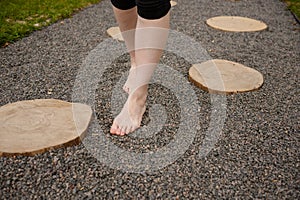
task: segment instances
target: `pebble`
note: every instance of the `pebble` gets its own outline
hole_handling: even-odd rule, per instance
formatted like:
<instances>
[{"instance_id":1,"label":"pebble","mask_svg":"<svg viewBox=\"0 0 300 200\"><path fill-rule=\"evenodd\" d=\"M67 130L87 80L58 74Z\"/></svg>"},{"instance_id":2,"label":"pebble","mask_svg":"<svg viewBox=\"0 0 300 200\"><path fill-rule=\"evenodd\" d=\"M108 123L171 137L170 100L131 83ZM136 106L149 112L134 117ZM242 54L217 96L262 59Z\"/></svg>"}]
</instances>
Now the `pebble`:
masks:
<instances>
[{"instance_id":1,"label":"pebble","mask_svg":"<svg viewBox=\"0 0 300 200\"><path fill-rule=\"evenodd\" d=\"M71 147L54 150L32 157L18 156L6 158L0 156L0 195L2 199L82 199L86 198L113 199L249 199L299 199L299 167L298 110L298 77L300 32L294 29L299 25L294 25L295 20L282 1L264 0L240 1L236 2L219 0L192 0L179 3L172 9L171 28L191 37L204 48L214 50L209 52L211 58L225 59L241 63L262 72L265 78L264 86L257 91L227 96L227 109L225 125L219 138L212 151L206 157L199 159L198 154L209 125L211 110L211 96L192 85L200 103L198 132L188 151L172 164L153 173L138 174L120 171L97 160L83 144ZM1 105L26 99L55 98L68 101L72 100L72 89L78 71L87 55L101 42L109 37L106 33L107 27L116 26L109 0L101 2L77 13L71 19L66 19L35 32L23 39L0 49L0 77ZM170 123L175 126L162 134L157 134L146 140L135 140L128 137L120 138L104 135L120 147L134 151L153 151L167 145L176 135L176 122L180 123L179 107L175 96L163 87L153 86L152 103L161 102L166 104ZM207 18L226 14L249 17L261 20L267 23L269 29L262 32L240 34L224 32L212 29L204 23ZM99 83L99 92L95 100L95 112L104 128L108 130L112 120L109 96L116 77L129 67L128 56L124 55L118 58L107 73L111 79L106 83ZM191 63L171 52L165 52L161 61L184 75L187 79L187 73ZM48 94L48 88L53 88L52 94Z\"/></svg>"}]
</instances>

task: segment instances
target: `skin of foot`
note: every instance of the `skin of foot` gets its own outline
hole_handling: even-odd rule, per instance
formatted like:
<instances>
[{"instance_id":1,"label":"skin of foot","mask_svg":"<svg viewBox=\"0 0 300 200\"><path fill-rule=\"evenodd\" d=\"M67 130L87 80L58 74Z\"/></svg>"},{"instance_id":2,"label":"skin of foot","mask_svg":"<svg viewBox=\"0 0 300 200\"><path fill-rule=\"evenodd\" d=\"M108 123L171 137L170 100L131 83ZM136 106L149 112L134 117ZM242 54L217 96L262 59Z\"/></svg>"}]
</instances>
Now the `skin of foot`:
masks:
<instances>
[{"instance_id":1,"label":"skin of foot","mask_svg":"<svg viewBox=\"0 0 300 200\"><path fill-rule=\"evenodd\" d=\"M129 95L127 100L124 106L118 116L115 118L110 130L111 134L123 136L134 131L140 127L142 119L142 117L146 109L145 103L146 105L147 91L148 87L149 86L145 85L140 87Z\"/></svg>"},{"instance_id":2,"label":"skin of foot","mask_svg":"<svg viewBox=\"0 0 300 200\"><path fill-rule=\"evenodd\" d=\"M130 88L131 82L130 84L131 80L130 82L131 79L129 78L130 74L134 69L135 71L136 66L135 62L131 61L131 67L129 71L129 75L127 79L127 80L123 86L123 90L128 94L130 93Z\"/></svg>"}]
</instances>

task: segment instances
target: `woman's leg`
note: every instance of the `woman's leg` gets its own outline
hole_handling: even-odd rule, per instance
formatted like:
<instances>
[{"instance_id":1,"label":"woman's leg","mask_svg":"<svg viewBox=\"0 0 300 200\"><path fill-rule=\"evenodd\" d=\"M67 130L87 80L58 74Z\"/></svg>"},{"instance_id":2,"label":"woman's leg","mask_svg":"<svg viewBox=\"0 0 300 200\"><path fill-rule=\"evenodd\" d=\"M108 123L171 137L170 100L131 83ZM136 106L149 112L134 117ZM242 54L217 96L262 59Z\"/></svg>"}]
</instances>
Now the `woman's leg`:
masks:
<instances>
[{"instance_id":1,"label":"woman's leg","mask_svg":"<svg viewBox=\"0 0 300 200\"><path fill-rule=\"evenodd\" d=\"M124 135L134 131L139 127L145 110L145 105L147 94L148 84L153 72L159 61L167 38L169 25L169 16L170 4L169 0L111 0L117 20L131 57L132 68L130 71L129 76L124 88L129 94L128 98L120 114L115 118L110 131L113 134ZM137 29L134 30L135 23ZM137 11L138 17L134 11ZM137 10L135 7L137 4Z\"/></svg>"},{"instance_id":2,"label":"woman's leg","mask_svg":"<svg viewBox=\"0 0 300 200\"><path fill-rule=\"evenodd\" d=\"M115 119L111 128L111 134L124 135L134 131L139 127L145 110L145 104L147 96L148 83L150 80L153 72L159 61L167 39L169 26L169 17L170 19L169 12L162 17L158 19L146 19L139 16L137 20L137 25L135 33L135 48L134 46L136 68L131 70L128 79L126 83L127 88L129 88L129 96L121 112Z\"/></svg>"},{"instance_id":3,"label":"woman's leg","mask_svg":"<svg viewBox=\"0 0 300 200\"><path fill-rule=\"evenodd\" d=\"M136 67L135 60L134 42L135 38L135 31L137 24L137 19L138 17L137 12L137 8L136 6L132 8L125 10L120 9L113 6L113 10L118 24L128 50L130 55L131 63L131 67L134 68ZM126 84L125 84L123 88L125 92L129 93L129 89Z\"/></svg>"}]
</instances>

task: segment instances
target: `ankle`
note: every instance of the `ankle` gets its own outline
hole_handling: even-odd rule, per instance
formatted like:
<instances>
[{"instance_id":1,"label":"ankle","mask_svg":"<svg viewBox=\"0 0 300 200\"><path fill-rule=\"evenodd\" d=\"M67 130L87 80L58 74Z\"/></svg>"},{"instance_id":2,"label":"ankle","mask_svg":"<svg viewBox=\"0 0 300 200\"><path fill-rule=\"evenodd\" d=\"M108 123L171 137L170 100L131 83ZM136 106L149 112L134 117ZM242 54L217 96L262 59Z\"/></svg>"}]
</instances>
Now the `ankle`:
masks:
<instances>
[{"instance_id":1,"label":"ankle","mask_svg":"<svg viewBox=\"0 0 300 200\"><path fill-rule=\"evenodd\" d=\"M144 85L146 86L143 86L139 88L130 95L132 100L136 102L138 104L144 105L145 102L147 98L148 90L148 85Z\"/></svg>"}]
</instances>

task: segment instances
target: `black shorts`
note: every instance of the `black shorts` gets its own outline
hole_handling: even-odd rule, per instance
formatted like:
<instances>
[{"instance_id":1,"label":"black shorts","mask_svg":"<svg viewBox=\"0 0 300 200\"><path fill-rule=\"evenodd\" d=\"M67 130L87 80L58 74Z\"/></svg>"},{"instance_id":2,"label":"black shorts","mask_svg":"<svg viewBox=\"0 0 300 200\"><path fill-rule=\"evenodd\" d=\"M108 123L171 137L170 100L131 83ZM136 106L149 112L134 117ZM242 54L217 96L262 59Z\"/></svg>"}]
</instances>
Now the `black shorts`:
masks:
<instances>
[{"instance_id":1,"label":"black shorts","mask_svg":"<svg viewBox=\"0 0 300 200\"><path fill-rule=\"evenodd\" d=\"M137 11L139 16L146 19L158 19L166 15L169 11L171 7L170 0L111 0L112 4L117 8L123 10L127 10L133 8L137 5Z\"/></svg>"}]
</instances>

